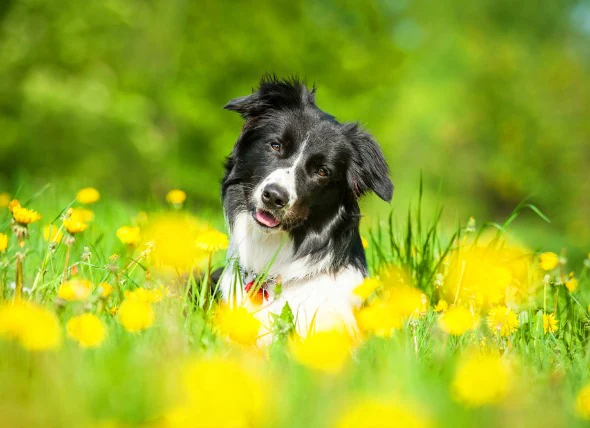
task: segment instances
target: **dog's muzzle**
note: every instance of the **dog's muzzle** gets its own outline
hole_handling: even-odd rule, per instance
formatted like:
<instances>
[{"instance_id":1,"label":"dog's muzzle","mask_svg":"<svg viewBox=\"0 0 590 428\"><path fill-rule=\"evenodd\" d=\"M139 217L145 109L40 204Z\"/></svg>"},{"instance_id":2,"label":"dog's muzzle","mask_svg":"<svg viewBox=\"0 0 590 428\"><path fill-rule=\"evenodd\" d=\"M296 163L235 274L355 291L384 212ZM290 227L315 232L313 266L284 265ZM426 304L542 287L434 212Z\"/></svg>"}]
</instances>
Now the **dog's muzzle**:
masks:
<instances>
[{"instance_id":1,"label":"dog's muzzle","mask_svg":"<svg viewBox=\"0 0 590 428\"><path fill-rule=\"evenodd\" d=\"M286 206L289 202L289 195L286 189L275 183L273 183L265 186L262 192L262 196L261 198L264 206L270 210L277 210L281 209Z\"/></svg>"},{"instance_id":2,"label":"dog's muzzle","mask_svg":"<svg viewBox=\"0 0 590 428\"><path fill-rule=\"evenodd\" d=\"M291 216L290 211L296 197L294 189L294 182L290 181L291 177L291 172L286 169L279 169L268 176L258 187L254 193L253 202L253 218L259 225L269 229L273 229L285 226L285 220Z\"/></svg>"}]
</instances>

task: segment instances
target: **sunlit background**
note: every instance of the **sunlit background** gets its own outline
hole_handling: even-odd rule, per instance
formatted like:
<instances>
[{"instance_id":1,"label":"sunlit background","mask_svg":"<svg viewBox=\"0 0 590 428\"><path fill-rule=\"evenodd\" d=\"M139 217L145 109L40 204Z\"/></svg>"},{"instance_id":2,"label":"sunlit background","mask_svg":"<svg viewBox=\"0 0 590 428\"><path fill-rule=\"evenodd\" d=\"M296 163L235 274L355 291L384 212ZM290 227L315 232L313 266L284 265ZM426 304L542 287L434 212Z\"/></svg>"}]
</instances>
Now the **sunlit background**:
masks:
<instances>
[{"instance_id":1,"label":"sunlit background","mask_svg":"<svg viewBox=\"0 0 590 428\"><path fill-rule=\"evenodd\" d=\"M264 72L274 72L281 76L299 75L318 87L317 104L343 121L358 121L377 137L389 160L396 189L393 206L401 215L416 198L420 174L424 175L426 208L445 205L445 222L453 227L473 215L478 221L503 221L519 202L527 198L553 221L549 225L532 213L516 224L516 233L528 243L557 251L566 246L573 255L587 251L590 235L590 3L585 1L526 1L490 0L474 2L439 1L417 3L397 0L296 2L258 0L250 2L158 0L144 1L118 0L90 1L5 0L0 3L0 191L33 193L50 184L52 189L74 189L90 184L115 199L142 204L174 187L187 190L193 208L220 214L219 187L224 162L242 126L238 116L221 108L229 99L250 93ZM369 223L385 217L390 207L374 198L364 204Z\"/></svg>"}]
</instances>

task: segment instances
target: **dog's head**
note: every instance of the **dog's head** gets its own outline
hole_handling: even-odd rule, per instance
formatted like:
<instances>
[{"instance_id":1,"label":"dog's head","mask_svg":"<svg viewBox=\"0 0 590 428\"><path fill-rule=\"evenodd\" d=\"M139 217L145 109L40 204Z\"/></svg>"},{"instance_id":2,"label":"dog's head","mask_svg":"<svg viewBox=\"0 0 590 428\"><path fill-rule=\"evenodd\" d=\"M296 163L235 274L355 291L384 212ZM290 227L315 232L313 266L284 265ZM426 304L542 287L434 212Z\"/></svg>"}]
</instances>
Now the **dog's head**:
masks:
<instances>
[{"instance_id":1,"label":"dog's head","mask_svg":"<svg viewBox=\"0 0 590 428\"><path fill-rule=\"evenodd\" d=\"M224 186L238 185L244 199L244 209L249 211L258 225L269 230L290 230L306 222L321 227L341 211L346 201L355 201L363 194L372 191L385 201L392 200L393 186L388 174L388 167L382 152L373 138L356 124L341 124L332 116L319 109L315 103L315 89L310 90L298 80L279 80L274 77L264 77L261 82L258 90L251 95L231 100L224 108L240 113L246 121L230 158Z\"/></svg>"}]
</instances>

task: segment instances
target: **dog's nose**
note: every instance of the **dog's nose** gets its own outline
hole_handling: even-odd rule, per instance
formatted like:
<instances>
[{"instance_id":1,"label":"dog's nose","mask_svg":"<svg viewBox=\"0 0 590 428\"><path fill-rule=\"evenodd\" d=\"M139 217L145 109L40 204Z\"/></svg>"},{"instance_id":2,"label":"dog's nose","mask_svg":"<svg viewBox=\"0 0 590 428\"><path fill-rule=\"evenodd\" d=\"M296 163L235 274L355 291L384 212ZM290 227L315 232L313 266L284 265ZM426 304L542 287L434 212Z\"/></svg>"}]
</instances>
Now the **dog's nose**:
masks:
<instances>
[{"instance_id":1,"label":"dog's nose","mask_svg":"<svg viewBox=\"0 0 590 428\"><path fill-rule=\"evenodd\" d=\"M262 196L262 201L268 208L273 209L279 209L284 207L288 203L289 196L286 190L276 184L269 184L263 189Z\"/></svg>"}]
</instances>

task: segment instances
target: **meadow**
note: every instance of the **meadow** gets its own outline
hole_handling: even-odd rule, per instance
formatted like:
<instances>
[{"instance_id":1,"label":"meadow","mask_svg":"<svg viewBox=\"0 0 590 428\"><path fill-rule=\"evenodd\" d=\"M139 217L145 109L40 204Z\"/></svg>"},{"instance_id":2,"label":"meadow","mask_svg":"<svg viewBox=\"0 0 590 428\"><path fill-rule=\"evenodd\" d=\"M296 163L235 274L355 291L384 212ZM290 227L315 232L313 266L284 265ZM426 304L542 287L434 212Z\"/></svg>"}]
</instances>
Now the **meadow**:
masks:
<instances>
[{"instance_id":1,"label":"meadow","mask_svg":"<svg viewBox=\"0 0 590 428\"><path fill-rule=\"evenodd\" d=\"M363 236L372 275L354 291L366 301L356 314L359 330L354 336L343 331L311 332L305 339L293 333L294 315L288 307L272 322L273 344L267 347L257 346L260 322L244 309L226 307L215 299L215 286L208 275L222 265L228 240L220 217L187 208L186 193L177 189L144 205L124 203L101 194L100 189L85 188L74 194L24 187L15 195L0 193L0 425L8 427L179 427L202 426L263 427L285 426L328 427L586 426L590 422L589 257L576 267L568 261L567 248L558 254L517 242L509 231L525 211L546 219L534 205L520 203L502 225L470 217L449 232L440 225L440 209L429 215L422 212L422 186L400 224L393 215L364 225Z\"/></svg>"}]
</instances>

